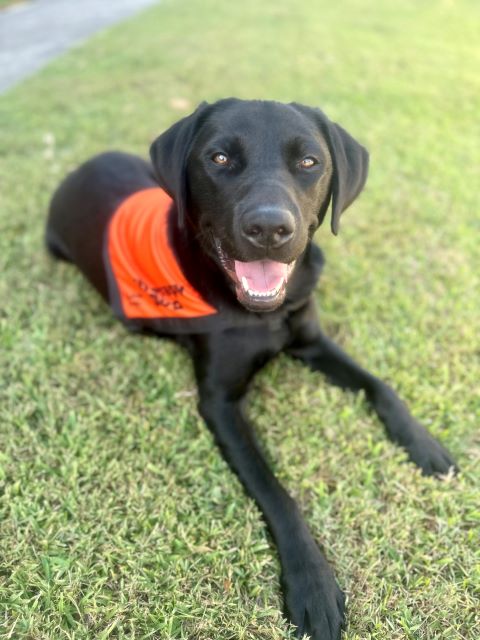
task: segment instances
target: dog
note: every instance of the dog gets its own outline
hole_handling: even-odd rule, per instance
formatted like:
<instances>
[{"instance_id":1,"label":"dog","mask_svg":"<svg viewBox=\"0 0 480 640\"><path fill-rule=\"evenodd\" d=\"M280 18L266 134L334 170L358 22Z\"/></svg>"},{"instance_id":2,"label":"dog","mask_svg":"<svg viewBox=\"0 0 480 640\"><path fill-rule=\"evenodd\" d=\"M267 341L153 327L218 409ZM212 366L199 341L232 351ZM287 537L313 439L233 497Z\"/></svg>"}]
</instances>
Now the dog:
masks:
<instances>
[{"instance_id":1,"label":"dog","mask_svg":"<svg viewBox=\"0 0 480 640\"><path fill-rule=\"evenodd\" d=\"M362 391L384 425L388 438L402 446L424 474L441 475L457 468L449 453L416 421L391 387L358 365L321 331L312 295L324 262L322 253L311 239L331 208L331 231L337 235L341 213L360 195L368 175L368 151L320 110L294 103L284 104L271 101L244 101L231 98L211 104L204 103L157 138L150 147L151 162L120 152L107 152L89 160L64 179L52 198L46 232L46 246L54 256L74 263L108 303L117 317L130 329L172 338L188 350L193 360L199 398L199 410L227 462L260 509L278 551L286 613L301 638L305 633L315 640L337 640L344 625L344 597L330 567L309 530L298 507L270 470L244 410L244 396L255 373L280 352L284 351L346 390Z\"/></svg>"}]
</instances>

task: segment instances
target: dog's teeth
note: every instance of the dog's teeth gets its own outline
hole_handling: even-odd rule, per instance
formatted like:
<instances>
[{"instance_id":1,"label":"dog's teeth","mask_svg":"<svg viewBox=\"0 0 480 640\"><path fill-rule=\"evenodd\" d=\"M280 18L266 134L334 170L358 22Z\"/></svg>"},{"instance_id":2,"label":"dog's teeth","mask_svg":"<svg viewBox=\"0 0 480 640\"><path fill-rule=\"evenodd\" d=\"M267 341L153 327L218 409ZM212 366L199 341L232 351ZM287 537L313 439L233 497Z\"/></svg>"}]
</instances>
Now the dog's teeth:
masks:
<instances>
[{"instance_id":1,"label":"dog's teeth","mask_svg":"<svg viewBox=\"0 0 480 640\"><path fill-rule=\"evenodd\" d=\"M278 293L283 285L283 280L282 283L275 288L265 292L256 291L246 287L246 291L250 296L258 298L272 298L279 294ZM242 280L242 283L245 287L245 282L244 284Z\"/></svg>"},{"instance_id":2,"label":"dog's teeth","mask_svg":"<svg viewBox=\"0 0 480 640\"><path fill-rule=\"evenodd\" d=\"M247 278L244 275L241 280L242 281L242 285L245 291L249 291L248 282Z\"/></svg>"}]
</instances>

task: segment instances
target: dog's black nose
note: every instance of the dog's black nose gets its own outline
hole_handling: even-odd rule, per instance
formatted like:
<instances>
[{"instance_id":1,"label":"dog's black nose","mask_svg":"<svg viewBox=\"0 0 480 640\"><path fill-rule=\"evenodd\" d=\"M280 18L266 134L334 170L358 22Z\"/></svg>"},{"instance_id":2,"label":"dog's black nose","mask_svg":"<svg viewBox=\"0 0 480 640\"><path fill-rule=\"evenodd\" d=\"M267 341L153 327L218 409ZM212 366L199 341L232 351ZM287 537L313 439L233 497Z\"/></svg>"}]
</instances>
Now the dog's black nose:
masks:
<instances>
[{"instance_id":1,"label":"dog's black nose","mask_svg":"<svg viewBox=\"0 0 480 640\"><path fill-rule=\"evenodd\" d=\"M295 220L293 214L287 209L267 206L263 206L246 212L242 218L241 227L242 235L251 243L255 246L261 248L279 248L288 242L292 237L295 231Z\"/></svg>"}]
</instances>

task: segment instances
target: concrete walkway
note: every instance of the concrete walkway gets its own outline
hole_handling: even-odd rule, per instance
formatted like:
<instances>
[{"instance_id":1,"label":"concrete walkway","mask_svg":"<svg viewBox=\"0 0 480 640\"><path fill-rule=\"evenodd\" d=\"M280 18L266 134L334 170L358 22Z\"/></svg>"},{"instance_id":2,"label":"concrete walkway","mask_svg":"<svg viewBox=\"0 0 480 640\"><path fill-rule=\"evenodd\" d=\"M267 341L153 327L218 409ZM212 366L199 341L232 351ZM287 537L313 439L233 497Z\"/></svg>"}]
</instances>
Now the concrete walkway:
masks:
<instances>
[{"instance_id":1,"label":"concrete walkway","mask_svg":"<svg viewBox=\"0 0 480 640\"><path fill-rule=\"evenodd\" d=\"M155 3L158 0L31 0L15 3L0 10L0 94L5 91L44 66L52 59L101 29L118 22Z\"/></svg>"}]
</instances>

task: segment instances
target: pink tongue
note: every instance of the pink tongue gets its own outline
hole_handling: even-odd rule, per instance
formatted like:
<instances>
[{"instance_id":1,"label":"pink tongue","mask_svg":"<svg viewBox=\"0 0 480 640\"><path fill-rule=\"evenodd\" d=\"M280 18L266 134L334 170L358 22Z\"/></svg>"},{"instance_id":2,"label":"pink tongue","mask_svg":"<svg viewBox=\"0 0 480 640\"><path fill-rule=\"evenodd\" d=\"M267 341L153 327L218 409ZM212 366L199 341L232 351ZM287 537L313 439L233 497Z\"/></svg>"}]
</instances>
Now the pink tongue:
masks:
<instances>
[{"instance_id":1,"label":"pink tongue","mask_svg":"<svg viewBox=\"0 0 480 640\"><path fill-rule=\"evenodd\" d=\"M235 271L240 281L245 277L248 282L248 287L256 292L265 293L277 287L282 281L287 279L288 271L288 265L284 263L268 260L264 260L248 262L235 261Z\"/></svg>"}]
</instances>

